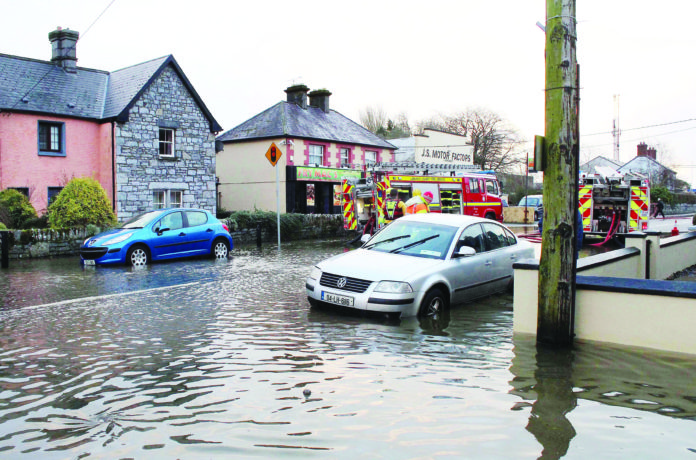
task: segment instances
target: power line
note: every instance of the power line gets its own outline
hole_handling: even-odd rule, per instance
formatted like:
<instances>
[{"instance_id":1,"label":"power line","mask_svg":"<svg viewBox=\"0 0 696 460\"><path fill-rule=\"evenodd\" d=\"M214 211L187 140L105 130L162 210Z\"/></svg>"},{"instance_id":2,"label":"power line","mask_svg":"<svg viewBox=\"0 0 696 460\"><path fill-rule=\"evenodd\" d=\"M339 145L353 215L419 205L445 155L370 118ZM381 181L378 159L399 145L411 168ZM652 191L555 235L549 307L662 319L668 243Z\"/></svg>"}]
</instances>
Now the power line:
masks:
<instances>
[{"instance_id":1,"label":"power line","mask_svg":"<svg viewBox=\"0 0 696 460\"><path fill-rule=\"evenodd\" d=\"M692 121L696 121L696 118L689 118L691 119L680 120L676 121L638 127L625 129L621 129L622 132L643 129L658 127L688 122ZM581 137L596 136L594 135L612 134L614 131L605 131L607 132L602 132L587 134L582 134Z\"/></svg>"}]
</instances>

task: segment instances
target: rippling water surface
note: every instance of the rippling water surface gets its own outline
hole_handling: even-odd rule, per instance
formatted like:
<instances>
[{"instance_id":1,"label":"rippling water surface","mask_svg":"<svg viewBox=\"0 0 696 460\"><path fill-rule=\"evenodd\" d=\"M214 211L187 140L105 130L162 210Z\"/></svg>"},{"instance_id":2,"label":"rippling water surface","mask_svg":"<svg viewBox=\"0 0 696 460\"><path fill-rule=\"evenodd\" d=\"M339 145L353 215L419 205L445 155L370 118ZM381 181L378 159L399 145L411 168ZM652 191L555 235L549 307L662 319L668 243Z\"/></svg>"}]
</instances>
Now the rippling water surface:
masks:
<instances>
[{"instance_id":1,"label":"rippling water surface","mask_svg":"<svg viewBox=\"0 0 696 460\"><path fill-rule=\"evenodd\" d=\"M343 250L339 242L289 243L281 249L236 249L230 261L197 260L160 264L138 271L122 267L82 270L74 258L16 264L2 275L0 326L0 450L4 458L351 458L696 458L696 357L579 343L572 351L537 349L532 338L512 335L512 297L508 294L453 308L449 317L426 321L411 319L389 322L308 309L303 283L312 263Z\"/></svg>"}]
</instances>

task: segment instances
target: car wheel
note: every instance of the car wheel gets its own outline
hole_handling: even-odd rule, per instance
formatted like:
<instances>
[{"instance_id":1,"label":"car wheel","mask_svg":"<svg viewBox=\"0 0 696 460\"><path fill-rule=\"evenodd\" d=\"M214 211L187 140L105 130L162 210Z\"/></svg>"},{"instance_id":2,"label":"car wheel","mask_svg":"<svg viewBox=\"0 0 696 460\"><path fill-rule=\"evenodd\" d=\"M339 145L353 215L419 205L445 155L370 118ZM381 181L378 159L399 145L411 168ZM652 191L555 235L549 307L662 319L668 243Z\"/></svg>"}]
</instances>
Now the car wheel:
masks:
<instances>
[{"instance_id":1,"label":"car wheel","mask_svg":"<svg viewBox=\"0 0 696 460\"><path fill-rule=\"evenodd\" d=\"M223 239L216 239L213 244L211 254L212 257L218 259L224 259L228 257L229 253L229 243Z\"/></svg>"},{"instance_id":2,"label":"car wheel","mask_svg":"<svg viewBox=\"0 0 696 460\"><path fill-rule=\"evenodd\" d=\"M496 220L496 217L494 213L490 212L488 213L486 213L485 218L492 220Z\"/></svg>"},{"instance_id":3,"label":"car wheel","mask_svg":"<svg viewBox=\"0 0 696 460\"><path fill-rule=\"evenodd\" d=\"M444 294L440 289L435 288L428 292L421 303L419 311L419 316L423 317L432 316L443 313L447 308L448 304L448 300Z\"/></svg>"},{"instance_id":4,"label":"car wheel","mask_svg":"<svg viewBox=\"0 0 696 460\"><path fill-rule=\"evenodd\" d=\"M146 247L140 246L132 246L128 251L126 258L126 263L131 266L138 267L146 266L150 261L149 253Z\"/></svg>"}]
</instances>

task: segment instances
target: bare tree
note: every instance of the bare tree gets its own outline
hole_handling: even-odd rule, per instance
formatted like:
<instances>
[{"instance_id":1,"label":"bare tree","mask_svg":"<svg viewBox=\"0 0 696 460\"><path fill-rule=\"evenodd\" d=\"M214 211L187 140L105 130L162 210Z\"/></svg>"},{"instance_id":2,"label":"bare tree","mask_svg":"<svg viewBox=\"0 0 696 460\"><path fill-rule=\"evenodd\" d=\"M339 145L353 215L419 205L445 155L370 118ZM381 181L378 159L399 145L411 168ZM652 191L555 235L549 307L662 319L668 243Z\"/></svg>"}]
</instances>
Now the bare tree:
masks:
<instances>
[{"instance_id":1,"label":"bare tree","mask_svg":"<svg viewBox=\"0 0 696 460\"><path fill-rule=\"evenodd\" d=\"M469 137L474 146L474 164L479 165L482 170L492 169L498 172L510 172L525 161L520 150L524 142L516 131L508 126L507 122L494 112L482 109L470 109L465 112L449 116L442 116L419 123L418 128L419 132L426 128L436 129L445 132Z\"/></svg>"},{"instance_id":2,"label":"bare tree","mask_svg":"<svg viewBox=\"0 0 696 460\"><path fill-rule=\"evenodd\" d=\"M384 110L380 107L367 107L360 111L360 123L367 129L373 133L378 134L386 128L388 118Z\"/></svg>"}]
</instances>

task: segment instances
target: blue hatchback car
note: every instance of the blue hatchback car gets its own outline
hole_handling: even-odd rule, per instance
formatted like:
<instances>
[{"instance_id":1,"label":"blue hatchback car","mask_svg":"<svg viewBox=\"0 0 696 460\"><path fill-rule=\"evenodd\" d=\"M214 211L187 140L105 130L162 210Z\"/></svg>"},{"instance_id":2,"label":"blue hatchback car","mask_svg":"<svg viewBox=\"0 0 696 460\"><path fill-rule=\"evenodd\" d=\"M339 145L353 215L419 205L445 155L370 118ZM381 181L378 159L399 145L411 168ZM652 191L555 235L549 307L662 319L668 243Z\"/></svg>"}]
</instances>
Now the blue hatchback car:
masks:
<instances>
[{"instance_id":1,"label":"blue hatchback car","mask_svg":"<svg viewBox=\"0 0 696 460\"><path fill-rule=\"evenodd\" d=\"M135 266L144 266L153 261L164 260L193 256L207 255L217 258L227 258L233 246L233 241L226 226L208 211L188 208L170 208L150 211L136 216L124 223L121 227L104 232L85 240L80 249L80 256L85 265L125 264Z\"/></svg>"}]
</instances>

